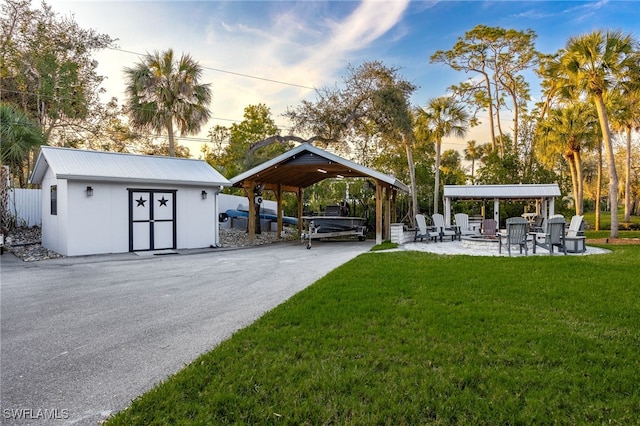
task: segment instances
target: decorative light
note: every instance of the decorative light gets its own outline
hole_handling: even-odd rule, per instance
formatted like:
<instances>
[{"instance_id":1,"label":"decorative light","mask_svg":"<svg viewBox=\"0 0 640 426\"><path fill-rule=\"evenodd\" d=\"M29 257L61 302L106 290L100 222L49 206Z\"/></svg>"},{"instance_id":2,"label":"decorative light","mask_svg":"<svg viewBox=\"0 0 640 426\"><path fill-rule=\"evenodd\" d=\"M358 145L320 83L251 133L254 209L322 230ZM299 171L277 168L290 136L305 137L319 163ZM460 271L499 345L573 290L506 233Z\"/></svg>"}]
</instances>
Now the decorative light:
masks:
<instances>
[{"instance_id":1,"label":"decorative light","mask_svg":"<svg viewBox=\"0 0 640 426\"><path fill-rule=\"evenodd\" d=\"M203 189L201 193L201 197L203 200L207 199L207 192L204 190Z\"/></svg>"},{"instance_id":2,"label":"decorative light","mask_svg":"<svg viewBox=\"0 0 640 426\"><path fill-rule=\"evenodd\" d=\"M93 195L93 188L91 186L87 186L86 189L86 194L88 197L92 197Z\"/></svg>"}]
</instances>

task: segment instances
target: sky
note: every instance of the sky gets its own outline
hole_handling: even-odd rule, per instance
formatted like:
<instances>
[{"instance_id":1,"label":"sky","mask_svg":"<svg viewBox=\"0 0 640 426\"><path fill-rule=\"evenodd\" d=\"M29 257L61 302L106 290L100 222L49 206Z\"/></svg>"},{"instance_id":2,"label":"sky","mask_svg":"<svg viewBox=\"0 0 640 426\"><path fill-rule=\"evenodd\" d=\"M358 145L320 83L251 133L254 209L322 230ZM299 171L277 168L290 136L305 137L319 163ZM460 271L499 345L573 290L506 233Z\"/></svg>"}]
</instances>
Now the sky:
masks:
<instances>
[{"instance_id":1,"label":"sky","mask_svg":"<svg viewBox=\"0 0 640 426\"><path fill-rule=\"evenodd\" d=\"M216 125L228 126L242 120L245 106L263 103L271 109L272 116L285 135L287 123L282 114L289 108L294 108L303 100L313 101L316 97L314 89L340 85L348 65L357 66L366 61L378 60L388 66L398 68L401 76L418 86L411 99L413 105L425 106L429 99L446 95L448 87L466 80L470 76L452 70L446 65L429 63L431 55L437 51L451 49L459 37L480 24L508 29L533 30L537 34L536 48L543 53L553 53L564 47L569 37L604 29L616 29L640 38L640 2L632 0L566 1L450 1L367 0L361 1L152 1L48 0L54 11L64 16L72 16L81 27L90 28L117 39L116 48L99 52L95 56L99 63L98 73L108 78L103 85L109 98L114 96L124 103L123 69L139 62L145 53L170 49L179 54L188 52L204 69L202 82L211 84L213 98L211 106L212 118L199 135L180 140L196 157L209 129ZM482 124L462 139L447 138L442 148L463 150L468 140L474 139L481 143L489 142L487 126ZM534 101L541 97L537 76L526 74Z\"/></svg>"}]
</instances>

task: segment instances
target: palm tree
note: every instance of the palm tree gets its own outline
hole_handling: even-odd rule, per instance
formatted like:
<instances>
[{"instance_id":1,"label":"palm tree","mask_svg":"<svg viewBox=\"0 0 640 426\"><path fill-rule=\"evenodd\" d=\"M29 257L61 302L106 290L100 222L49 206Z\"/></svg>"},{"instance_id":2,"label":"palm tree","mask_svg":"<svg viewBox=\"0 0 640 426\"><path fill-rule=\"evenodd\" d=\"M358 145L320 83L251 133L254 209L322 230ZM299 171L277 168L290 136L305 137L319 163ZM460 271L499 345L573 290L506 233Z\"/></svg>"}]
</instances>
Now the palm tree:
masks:
<instances>
[{"instance_id":1,"label":"palm tree","mask_svg":"<svg viewBox=\"0 0 640 426\"><path fill-rule=\"evenodd\" d=\"M621 94L607 98L607 105L611 104L609 110L613 111L611 118L611 122L612 130L620 133L624 133L626 137L625 181L624 221L630 223L631 207L631 160L632 134L634 130L636 131L640 130L640 90L635 90L634 92Z\"/></svg>"},{"instance_id":2,"label":"palm tree","mask_svg":"<svg viewBox=\"0 0 640 426\"><path fill-rule=\"evenodd\" d=\"M462 105L450 97L440 97L431 99L427 104L426 110L421 108L417 108L417 125L429 129L436 147L436 155L434 193L434 213L438 213L438 205L440 178L441 149L442 139L449 136L464 137L468 129L473 123L473 121Z\"/></svg>"},{"instance_id":3,"label":"palm tree","mask_svg":"<svg viewBox=\"0 0 640 426\"><path fill-rule=\"evenodd\" d=\"M44 144L45 140L40 127L21 110L8 103L0 102L0 150L0 164L9 166L13 175L18 177L19 187L25 187L27 182L27 170L31 155L39 146Z\"/></svg>"},{"instance_id":4,"label":"palm tree","mask_svg":"<svg viewBox=\"0 0 640 426\"><path fill-rule=\"evenodd\" d=\"M611 225L610 238L618 238L618 220L617 216L618 196L618 178L615 165L615 159L608 115L604 100L605 96L612 91L617 91L624 87L628 90L633 84L637 84L639 62L638 42L630 35L626 35L616 31L596 31L589 34L569 38L565 49L560 51L559 64L558 70L561 81L581 92L588 94L595 104L598 115L609 168L609 194L611 205Z\"/></svg>"},{"instance_id":5,"label":"palm tree","mask_svg":"<svg viewBox=\"0 0 640 426\"><path fill-rule=\"evenodd\" d=\"M549 111L548 118L540 123L538 129L540 137L538 152L543 160L554 161L558 155L563 155L568 162L572 180L576 214L583 215L583 171L581 153L585 148L590 149L597 144L599 131L597 115L592 105L583 102L567 106L563 108L556 108Z\"/></svg>"},{"instance_id":6,"label":"palm tree","mask_svg":"<svg viewBox=\"0 0 640 426\"><path fill-rule=\"evenodd\" d=\"M464 149L465 160L471 161L471 178L472 184L475 184L475 161L482 158L482 152L479 146L477 146L475 140L471 140L467 142L467 148Z\"/></svg>"},{"instance_id":7,"label":"palm tree","mask_svg":"<svg viewBox=\"0 0 640 426\"><path fill-rule=\"evenodd\" d=\"M189 55L184 54L175 62L173 49L161 53L157 51L144 57L142 61L131 68L124 68L126 87L126 92L129 116L134 126L140 129L151 129L158 132L167 131L168 135L170 156L175 156L174 125L179 129L181 135L197 133L210 117L208 106L211 100L211 92L208 84L199 84L203 69Z\"/></svg>"}]
</instances>

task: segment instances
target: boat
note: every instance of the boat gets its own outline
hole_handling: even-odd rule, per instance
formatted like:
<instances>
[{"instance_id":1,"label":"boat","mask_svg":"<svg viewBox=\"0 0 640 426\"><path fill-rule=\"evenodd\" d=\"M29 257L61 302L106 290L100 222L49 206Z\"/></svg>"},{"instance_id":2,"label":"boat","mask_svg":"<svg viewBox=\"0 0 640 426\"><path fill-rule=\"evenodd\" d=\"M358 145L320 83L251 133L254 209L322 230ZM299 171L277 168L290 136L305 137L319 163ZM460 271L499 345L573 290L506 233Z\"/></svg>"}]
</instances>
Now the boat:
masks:
<instances>
[{"instance_id":1,"label":"boat","mask_svg":"<svg viewBox=\"0 0 640 426\"><path fill-rule=\"evenodd\" d=\"M229 209L224 212L228 218L248 218L249 213L248 211L248 207L246 206L239 205L237 209ZM259 216L260 219L268 220L273 222L277 222L277 215L274 210L266 209L261 209ZM293 217L283 216L282 218L283 224L287 224L297 226L298 224L298 219Z\"/></svg>"},{"instance_id":2,"label":"boat","mask_svg":"<svg viewBox=\"0 0 640 426\"><path fill-rule=\"evenodd\" d=\"M361 241L365 241L366 237L367 227L365 218L349 216L348 208L344 205L327 206L323 215L315 216L303 216L302 218L308 231L302 234L302 240L309 239L307 249L311 248L311 240L323 238L355 236Z\"/></svg>"}]
</instances>

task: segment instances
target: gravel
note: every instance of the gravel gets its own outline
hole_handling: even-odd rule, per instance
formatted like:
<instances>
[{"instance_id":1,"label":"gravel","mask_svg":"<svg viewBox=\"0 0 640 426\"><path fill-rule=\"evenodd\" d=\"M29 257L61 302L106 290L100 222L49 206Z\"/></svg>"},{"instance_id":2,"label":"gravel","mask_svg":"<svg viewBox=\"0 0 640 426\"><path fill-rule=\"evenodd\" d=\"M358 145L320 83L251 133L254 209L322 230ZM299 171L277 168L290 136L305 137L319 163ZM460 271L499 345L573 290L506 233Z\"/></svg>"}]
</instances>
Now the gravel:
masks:
<instances>
[{"instance_id":1,"label":"gravel","mask_svg":"<svg viewBox=\"0 0 640 426\"><path fill-rule=\"evenodd\" d=\"M41 245L41 227L30 227L28 228L17 228L9 232L5 241L5 249L11 252L17 257L27 262L64 257L64 256L46 248ZM247 231L236 229L220 229L220 245L224 248L229 248L246 247L250 246ZM255 236L254 242L253 246L268 244L285 240L286 241L296 240L298 237L296 228L285 227L283 231L283 238L278 240L276 232L263 232Z\"/></svg>"}]
</instances>

